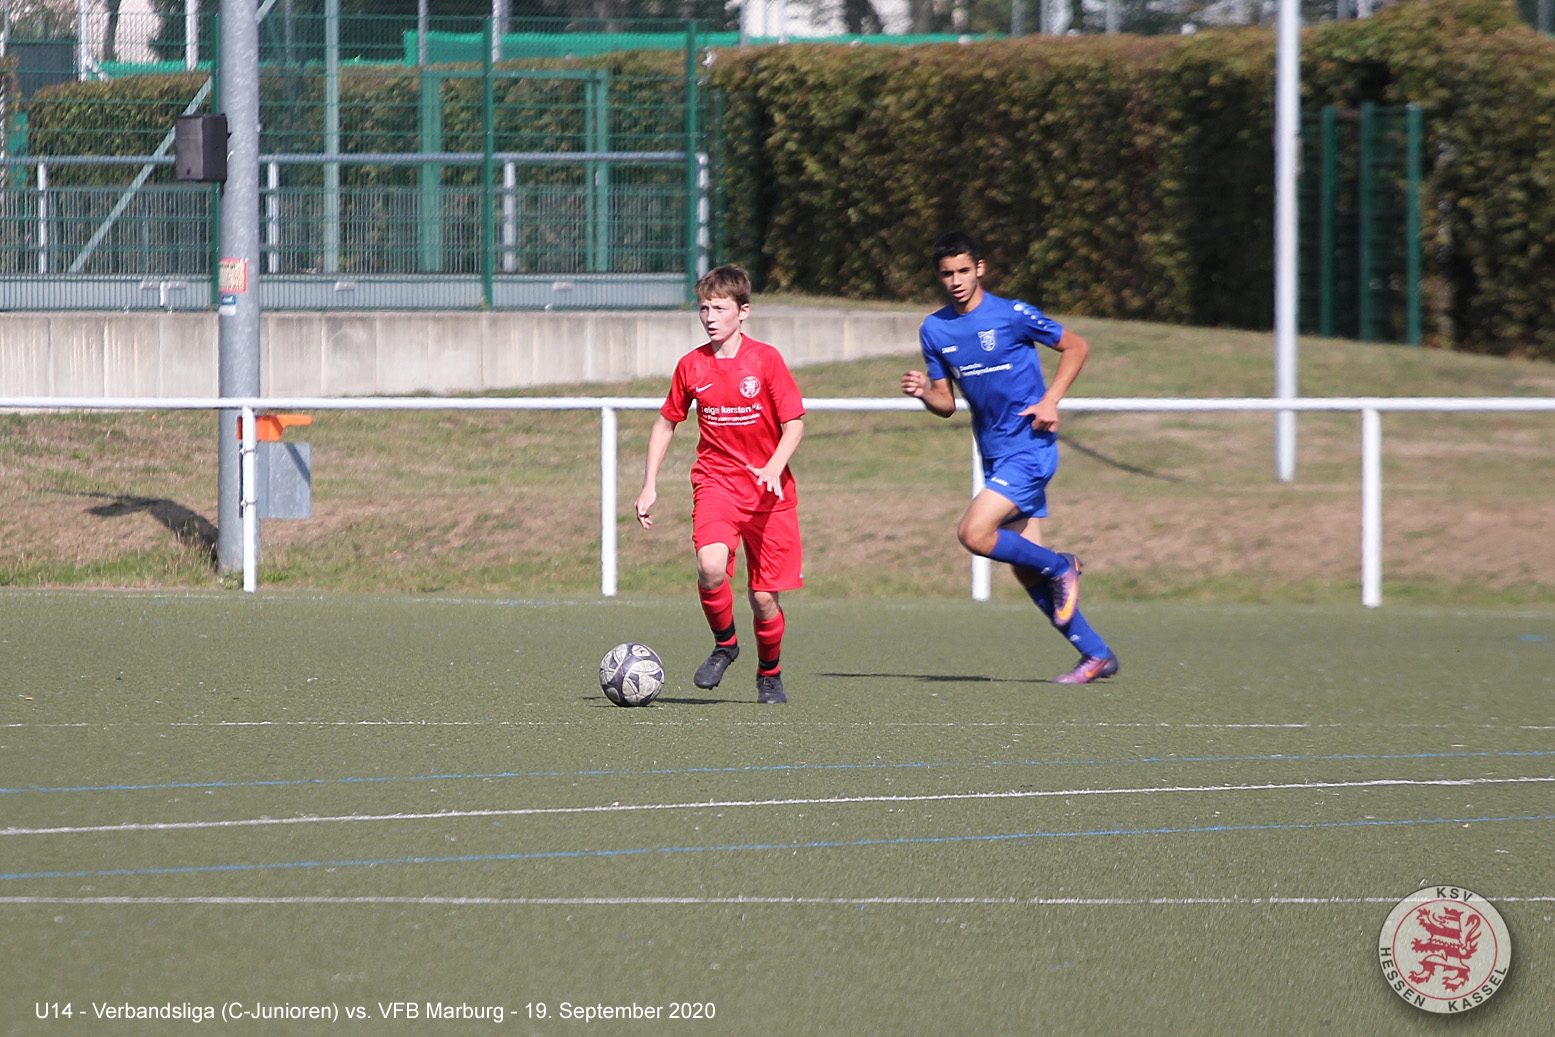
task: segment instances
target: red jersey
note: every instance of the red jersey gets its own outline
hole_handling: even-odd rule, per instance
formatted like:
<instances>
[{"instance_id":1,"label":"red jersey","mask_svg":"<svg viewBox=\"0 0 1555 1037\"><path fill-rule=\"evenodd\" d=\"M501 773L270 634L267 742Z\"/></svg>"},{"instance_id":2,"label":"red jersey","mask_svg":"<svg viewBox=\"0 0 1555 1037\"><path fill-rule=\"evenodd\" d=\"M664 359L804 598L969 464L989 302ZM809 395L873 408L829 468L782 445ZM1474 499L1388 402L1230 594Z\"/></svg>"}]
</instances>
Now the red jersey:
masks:
<instances>
[{"instance_id":1,"label":"red jersey","mask_svg":"<svg viewBox=\"0 0 1555 1037\"><path fill-rule=\"evenodd\" d=\"M728 495L730 502L755 512L795 506L797 499L794 477L786 466L781 476L783 499L761 488L747 466L762 467L769 461L781 438L781 425L805 415L801 394L781 354L772 346L743 335L736 356L719 359L711 342L683 355L676 367L669 392L659 414L674 424L686 420L692 400L696 400L700 438L690 479L698 491L708 486Z\"/></svg>"}]
</instances>

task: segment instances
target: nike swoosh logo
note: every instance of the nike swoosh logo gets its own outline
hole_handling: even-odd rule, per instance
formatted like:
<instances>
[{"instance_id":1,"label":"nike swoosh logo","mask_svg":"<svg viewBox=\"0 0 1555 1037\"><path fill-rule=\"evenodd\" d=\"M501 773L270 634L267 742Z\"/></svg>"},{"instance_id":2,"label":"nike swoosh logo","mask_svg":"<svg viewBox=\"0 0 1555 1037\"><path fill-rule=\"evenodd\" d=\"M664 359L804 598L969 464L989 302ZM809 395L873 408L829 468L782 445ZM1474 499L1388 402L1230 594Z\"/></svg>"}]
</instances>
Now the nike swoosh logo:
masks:
<instances>
[{"instance_id":1,"label":"nike swoosh logo","mask_svg":"<svg viewBox=\"0 0 1555 1037\"><path fill-rule=\"evenodd\" d=\"M694 392L699 393L704 392L712 387L714 383L708 383L707 385L694 388Z\"/></svg>"}]
</instances>

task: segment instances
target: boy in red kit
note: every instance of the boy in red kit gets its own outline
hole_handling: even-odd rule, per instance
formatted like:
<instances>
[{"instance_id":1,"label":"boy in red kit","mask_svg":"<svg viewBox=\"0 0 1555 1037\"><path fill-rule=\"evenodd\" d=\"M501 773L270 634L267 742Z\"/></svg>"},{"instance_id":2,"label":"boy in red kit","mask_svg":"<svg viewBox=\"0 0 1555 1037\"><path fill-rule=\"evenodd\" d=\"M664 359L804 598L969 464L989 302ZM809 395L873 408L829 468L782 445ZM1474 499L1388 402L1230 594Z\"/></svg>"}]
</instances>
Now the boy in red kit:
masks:
<instances>
[{"instance_id":1,"label":"boy in red kit","mask_svg":"<svg viewBox=\"0 0 1555 1037\"><path fill-rule=\"evenodd\" d=\"M693 678L697 688L715 688L740 651L733 614L732 579L736 544L744 544L758 655L756 685L759 703L786 703L779 660L785 620L779 601L780 592L803 586L796 486L787 465L803 436L803 400L782 356L774 347L743 335L743 323L750 314L750 280L738 266L719 266L700 279L695 287L700 319L710 341L680 358L669 393L650 434L642 489L634 504L641 527L651 529L657 477L676 429L696 401L700 439L691 475L693 490L693 535L700 599L716 644Z\"/></svg>"}]
</instances>

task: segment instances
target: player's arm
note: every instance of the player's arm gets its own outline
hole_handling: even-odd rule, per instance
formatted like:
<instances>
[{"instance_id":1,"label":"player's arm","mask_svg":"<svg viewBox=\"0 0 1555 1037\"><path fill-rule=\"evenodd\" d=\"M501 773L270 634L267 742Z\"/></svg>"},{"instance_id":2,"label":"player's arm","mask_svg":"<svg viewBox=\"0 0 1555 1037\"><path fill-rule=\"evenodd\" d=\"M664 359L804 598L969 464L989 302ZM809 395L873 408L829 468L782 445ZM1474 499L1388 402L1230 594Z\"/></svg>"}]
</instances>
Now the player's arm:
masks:
<instances>
[{"instance_id":1,"label":"player's arm","mask_svg":"<svg viewBox=\"0 0 1555 1037\"><path fill-rule=\"evenodd\" d=\"M1060 339L1052 348L1059 352L1060 357L1056 372L1043 397L1039 402L1024 409L1019 414L1032 418L1032 428L1039 431L1056 431L1059 424L1058 404L1075 380L1084 364L1089 352L1088 342L1072 331L1065 329Z\"/></svg>"},{"instance_id":2,"label":"player's arm","mask_svg":"<svg viewBox=\"0 0 1555 1037\"><path fill-rule=\"evenodd\" d=\"M788 464L803 437L804 430L802 418L796 418L781 424L781 433L779 442L765 466L760 468L747 464L747 468L754 474L759 486L775 494L779 499L783 499L781 484L782 473Z\"/></svg>"},{"instance_id":3,"label":"player's arm","mask_svg":"<svg viewBox=\"0 0 1555 1037\"><path fill-rule=\"evenodd\" d=\"M660 413L656 418L650 433L645 464L645 473L642 488L634 503L635 514L642 528L649 529L652 525L651 510L657 500L656 483L659 472L670 446L677 424L671 422Z\"/></svg>"},{"instance_id":4,"label":"player's arm","mask_svg":"<svg viewBox=\"0 0 1555 1037\"><path fill-rule=\"evenodd\" d=\"M920 399L929 411L943 418L948 418L954 414L956 408L954 395L948 378L932 379L924 372L915 370L904 373L901 380L901 389L904 394Z\"/></svg>"}]
</instances>

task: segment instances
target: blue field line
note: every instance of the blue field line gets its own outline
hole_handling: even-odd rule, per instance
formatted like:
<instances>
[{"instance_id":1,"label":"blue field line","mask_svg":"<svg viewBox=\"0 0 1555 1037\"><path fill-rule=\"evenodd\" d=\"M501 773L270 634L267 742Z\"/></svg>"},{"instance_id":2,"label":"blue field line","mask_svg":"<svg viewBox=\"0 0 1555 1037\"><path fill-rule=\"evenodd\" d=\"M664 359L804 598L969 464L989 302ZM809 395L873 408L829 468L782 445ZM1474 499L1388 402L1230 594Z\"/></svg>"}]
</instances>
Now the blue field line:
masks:
<instances>
[{"instance_id":1,"label":"blue field line","mask_svg":"<svg viewBox=\"0 0 1555 1037\"><path fill-rule=\"evenodd\" d=\"M131 868L77 871L0 873L0 881L70 878L128 877L158 875L426 864L479 863L532 860L594 858L656 854L726 853L783 850L843 849L864 847L1003 842L1052 838L1075 838L1117 836L1148 836L1453 824L1541 821L1555 820L1555 814L1470 817L1206 826L1146 829L1103 829L1064 832L1048 831L979 835L702 846L648 847L608 850L545 851L439 857L407 857L264 863L247 863L151 868Z\"/></svg>"},{"instance_id":2,"label":"blue field line","mask_svg":"<svg viewBox=\"0 0 1555 1037\"><path fill-rule=\"evenodd\" d=\"M81 792L147 791L187 789L230 789L318 785L337 785L411 782L489 780L521 778L658 776L688 774L806 771L1021 767L1026 766L1089 766L1170 763L1382 761L1408 759L1497 758L1540 757L1555 756L1555 750L1530 750L1526 751L1482 751L1454 753L1348 754L1311 756L1280 754L1215 757L1182 757L1178 756L1114 759L935 762L758 765L627 770L540 771L325 778L97 785L19 788L0 788L0 795Z\"/></svg>"}]
</instances>

